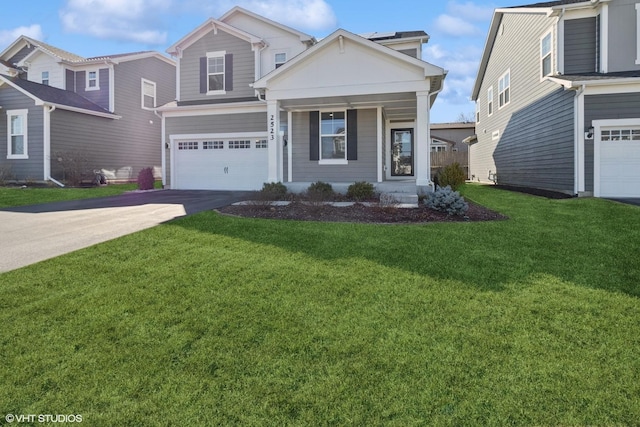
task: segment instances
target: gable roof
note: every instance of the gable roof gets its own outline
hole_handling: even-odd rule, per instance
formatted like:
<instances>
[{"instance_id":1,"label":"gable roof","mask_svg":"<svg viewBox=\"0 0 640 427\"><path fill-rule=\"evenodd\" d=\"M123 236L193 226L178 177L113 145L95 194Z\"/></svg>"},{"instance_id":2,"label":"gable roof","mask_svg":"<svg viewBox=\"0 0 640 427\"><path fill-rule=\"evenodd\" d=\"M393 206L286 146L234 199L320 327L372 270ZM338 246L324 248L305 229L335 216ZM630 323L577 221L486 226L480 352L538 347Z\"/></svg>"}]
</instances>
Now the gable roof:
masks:
<instances>
[{"instance_id":1,"label":"gable roof","mask_svg":"<svg viewBox=\"0 0 640 427\"><path fill-rule=\"evenodd\" d=\"M67 110L116 119L121 117L112 113L82 96L74 92L65 90L42 84L33 82L15 77L11 77L0 75L0 85L6 84L26 95L35 101L36 105L48 105Z\"/></svg>"},{"instance_id":2,"label":"gable roof","mask_svg":"<svg viewBox=\"0 0 640 427\"><path fill-rule=\"evenodd\" d=\"M298 36L301 42L307 43L309 45L315 44L318 41L312 36L280 23L272 20L243 8L239 6L235 6L219 18L220 21L225 22L229 21L234 15L242 14L264 22L280 29Z\"/></svg>"},{"instance_id":3,"label":"gable roof","mask_svg":"<svg viewBox=\"0 0 640 427\"><path fill-rule=\"evenodd\" d=\"M632 82L635 83L640 82L640 70L633 70L631 71L604 73L599 73L595 72L591 73L585 73L569 75L556 75L548 77L550 80L560 84L567 88L571 88L580 87L584 85L615 84L624 84Z\"/></svg>"},{"instance_id":4,"label":"gable roof","mask_svg":"<svg viewBox=\"0 0 640 427\"><path fill-rule=\"evenodd\" d=\"M180 52L190 46L205 35L212 31L216 32L220 30L224 31L248 42L252 44L264 44L263 40L259 37L234 27L222 21L211 18L209 19L165 50L166 52L173 56L180 56Z\"/></svg>"},{"instance_id":5,"label":"gable roof","mask_svg":"<svg viewBox=\"0 0 640 427\"><path fill-rule=\"evenodd\" d=\"M600 3L609 2L609 0L557 0L559 1L540 2L526 5L495 9L486 39L482 57L480 62L478 71L472 92L471 98L474 102L477 100L491 52L504 14L519 13L536 13L551 15L560 11L566 6L573 8L579 8L594 7Z\"/></svg>"},{"instance_id":6,"label":"gable roof","mask_svg":"<svg viewBox=\"0 0 640 427\"><path fill-rule=\"evenodd\" d=\"M399 61L408 63L418 67L423 68L425 77L442 77L443 80L446 75L446 70L429 63L405 54L342 29L339 29L323 39L316 44L269 73L254 83L254 88L259 89L265 89L269 80L286 73L300 63L321 49L337 40L343 38L364 46L391 57ZM432 91L437 90L442 84L440 79L433 79L438 81L432 83Z\"/></svg>"}]
</instances>

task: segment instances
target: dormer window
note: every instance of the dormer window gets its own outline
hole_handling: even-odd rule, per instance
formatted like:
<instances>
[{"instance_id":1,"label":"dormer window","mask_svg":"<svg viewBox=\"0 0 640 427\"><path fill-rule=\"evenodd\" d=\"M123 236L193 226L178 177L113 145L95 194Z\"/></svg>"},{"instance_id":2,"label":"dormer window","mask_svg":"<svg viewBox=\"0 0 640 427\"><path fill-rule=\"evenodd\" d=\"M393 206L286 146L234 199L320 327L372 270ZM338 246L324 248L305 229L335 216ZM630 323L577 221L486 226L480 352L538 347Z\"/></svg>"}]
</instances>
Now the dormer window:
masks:
<instances>
[{"instance_id":1,"label":"dormer window","mask_svg":"<svg viewBox=\"0 0 640 427\"><path fill-rule=\"evenodd\" d=\"M276 69L283 65L287 60L287 54L283 52L279 53L275 53L274 61Z\"/></svg>"},{"instance_id":2,"label":"dormer window","mask_svg":"<svg viewBox=\"0 0 640 427\"><path fill-rule=\"evenodd\" d=\"M43 71L41 77L41 83L44 85L49 85L49 72L47 71Z\"/></svg>"},{"instance_id":3,"label":"dormer window","mask_svg":"<svg viewBox=\"0 0 640 427\"><path fill-rule=\"evenodd\" d=\"M98 90L99 88L98 71L96 70L90 70L92 71L87 71L86 76L87 76L86 81L86 89L87 91L92 90Z\"/></svg>"}]
</instances>

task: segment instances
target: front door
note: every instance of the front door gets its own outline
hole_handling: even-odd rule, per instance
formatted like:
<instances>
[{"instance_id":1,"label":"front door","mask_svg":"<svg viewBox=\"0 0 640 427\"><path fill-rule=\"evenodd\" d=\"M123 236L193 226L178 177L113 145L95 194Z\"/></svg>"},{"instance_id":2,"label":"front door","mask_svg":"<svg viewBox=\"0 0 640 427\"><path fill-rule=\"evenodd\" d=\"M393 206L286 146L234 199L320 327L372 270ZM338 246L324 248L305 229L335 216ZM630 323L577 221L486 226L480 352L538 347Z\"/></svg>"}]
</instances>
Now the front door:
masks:
<instances>
[{"instance_id":1,"label":"front door","mask_svg":"<svg viewBox=\"0 0 640 427\"><path fill-rule=\"evenodd\" d=\"M413 157L413 129L391 129L391 136L392 141L391 146L391 176L414 176Z\"/></svg>"}]
</instances>

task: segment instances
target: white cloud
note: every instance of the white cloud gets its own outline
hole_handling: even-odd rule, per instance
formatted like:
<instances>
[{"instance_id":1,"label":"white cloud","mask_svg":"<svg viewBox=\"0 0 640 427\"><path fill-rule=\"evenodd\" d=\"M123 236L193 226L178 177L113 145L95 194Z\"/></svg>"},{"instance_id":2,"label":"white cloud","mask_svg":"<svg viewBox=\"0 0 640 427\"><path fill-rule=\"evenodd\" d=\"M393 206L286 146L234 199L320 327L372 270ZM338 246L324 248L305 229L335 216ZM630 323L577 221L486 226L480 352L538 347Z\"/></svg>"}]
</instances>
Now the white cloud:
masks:
<instances>
[{"instance_id":1,"label":"white cloud","mask_svg":"<svg viewBox=\"0 0 640 427\"><path fill-rule=\"evenodd\" d=\"M238 1L228 0L218 2L213 12L217 13L216 17L226 12L233 7L237 5L260 15L297 29L306 30L317 30L332 29L336 26L337 20L336 16L331 6L324 0L242 0Z\"/></svg>"},{"instance_id":2,"label":"white cloud","mask_svg":"<svg viewBox=\"0 0 640 427\"><path fill-rule=\"evenodd\" d=\"M472 2L468 1L464 3L459 3L455 1L450 1L447 6L447 9L452 16L459 16L466 20L473 21L487 21L491 19L495 6L479 6Z\"/></svg>"},{"instance_id":3,"label":"white cloud","mask_svg":"<svg viewBox=\"0 0 640 427\"><path fill-rule=\"evenodd\" d=\"M439 31L450 36L459 37L463 37L479 35L480 31L477 27L470 23L459 17L453 16L447 14L443 14L436 17L435 28Z\"/></svg>"},{"instance_id":4,"label":"white cloud","mask_svg":"<svg viewBox=\"0 0 640 427\"><path fill-rule=\"evenodd\" d=\"M66 6L60 12L60 16L64 29L69 32L90 35L98 38L137 42L149 45L161 45L166 43L168 33L157 29L162 26L162 14L170 10L172 4L171 0L67 0Z\"/></svg>"},{"instance_id":5,"label":"white cloud","mask_svg":"<svg viewBox=\"0 0 640 427\"><path fill-rule=\"evenodd\" d=\"M13 29L5 30L0 30L0 46L7 46L14 42L19 37L23 35L39 40L43 40L43 34L41 26L38 24L34 24L30 26L21 26Z\"/></svg>"}]
</instances>

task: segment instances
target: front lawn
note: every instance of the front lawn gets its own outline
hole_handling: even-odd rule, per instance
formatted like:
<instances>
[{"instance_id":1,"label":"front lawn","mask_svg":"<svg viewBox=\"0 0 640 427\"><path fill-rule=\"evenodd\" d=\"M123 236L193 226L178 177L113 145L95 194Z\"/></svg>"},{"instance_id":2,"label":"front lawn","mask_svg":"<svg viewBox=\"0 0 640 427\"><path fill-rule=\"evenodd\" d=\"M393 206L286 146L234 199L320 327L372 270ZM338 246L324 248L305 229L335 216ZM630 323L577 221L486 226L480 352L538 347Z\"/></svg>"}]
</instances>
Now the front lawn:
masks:
<instances>
[{"instance_id":1,"label":"front lawn","mask_svg":"<svg viewBox=\"0 0 640 427\"><path fill-rule=\"evenodd\" d=\"M381 225L241 219L205 212L22 269L0 275L0 425L5 414L81 414L86 425L537 425L636 425L640 417L640 208L597 199L550 200L479 186L465 186L464 196L511 217L506 221L415 225Z\"/></svg>"},{"instance_id":2,"label":"front lawn","mask_svg":"<svg viewBox=\"0 0 640 427\"><path fill-rule=\"evenodd\" d=\"M0 187L0 209L12 207L41 204L52 202L71 200L111 196L121 194L127 191L132 191L138 188L136 183L128 184L113 184L101 187L78 188L68 187L61 188L57 187ZM156 189L160 185L156 183Z\"/></svg>"}]
</instances>

